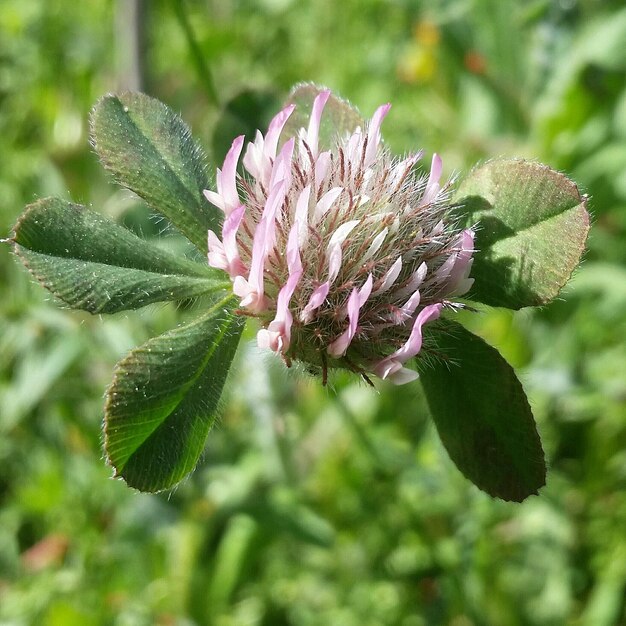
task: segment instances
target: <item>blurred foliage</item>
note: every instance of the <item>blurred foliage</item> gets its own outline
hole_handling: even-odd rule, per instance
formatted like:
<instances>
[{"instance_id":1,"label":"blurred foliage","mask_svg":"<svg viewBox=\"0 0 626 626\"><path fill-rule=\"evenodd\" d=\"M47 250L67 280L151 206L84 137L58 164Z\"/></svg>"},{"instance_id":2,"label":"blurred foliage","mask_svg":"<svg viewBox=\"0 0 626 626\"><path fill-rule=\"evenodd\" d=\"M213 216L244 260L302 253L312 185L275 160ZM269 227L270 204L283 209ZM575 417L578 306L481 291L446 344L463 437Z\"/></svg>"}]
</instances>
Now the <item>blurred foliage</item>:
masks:
<instances>
[{"instance_id":1,"label":"blurred foliage","mask_svg":"<svg viewBox=\"0 0 626 626\"><path fill-rule=\"evenodd\" d=\"M239 355L223 405L221 422L211 435L200 469L173 493L141 496L112 479L102 460L100 436L102 394L116 360L147 337L175 325L181 313L164 305L106 318L57 310L0 245L0 624L15 625L358 625L545 625L608 626L626 623L626 62L626 11L621 0L440 0L433 2L410 0L195 0L182 5L187 31L170 0L145 2L145 89L181 112L218 163L231 134L262 125L293 82L309 80L328 85L370 114L380 102L394 102L384 135L398 153L418 147L442 153L448 173L463 172L477 161L496 156L524 155L568 172L590 195L595 220L586 261L561 299L537 312L489 310L465 317L468 325L499 347L520 372L532 402L551 466L547 488L521 505L493 501L462 478L437 442L418 385L375 392L342 375L327 389L250 348ZM95 207L151 238L164 228L136 199L108 184L87 142L87 112L98 97L119 87L115 13L124 2L71 3L67 0L3 0L0 7L0 233L7 233L26 202L55 193Z\"/></svg>"}]
</instances>

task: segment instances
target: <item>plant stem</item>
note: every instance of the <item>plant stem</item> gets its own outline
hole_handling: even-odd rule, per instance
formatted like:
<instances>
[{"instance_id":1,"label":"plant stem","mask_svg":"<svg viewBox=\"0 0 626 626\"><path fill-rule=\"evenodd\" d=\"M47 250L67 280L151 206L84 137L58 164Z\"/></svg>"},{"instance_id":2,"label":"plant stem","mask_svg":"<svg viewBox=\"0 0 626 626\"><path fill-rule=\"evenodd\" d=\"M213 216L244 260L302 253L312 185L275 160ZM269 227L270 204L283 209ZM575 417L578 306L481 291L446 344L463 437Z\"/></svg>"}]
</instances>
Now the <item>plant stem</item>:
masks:
<instances>
[{"instance_id":1,"label":"plant stem","mask_svg":"<svg viewBox=\"0 0 626 626\"><path fill-rule=\"evenodd\" d=\"M119 90L140 91L145 90L145 53L146 49L145 22L147 8L143 0L117 0L115 12L115 34L117 53L118 79L118 86Z\"/></svg>"},{"instance_id":2,"label":"plant stem","mask_svg":"<svg viewBox=\"0 0 626 626\"><path fill-rule=\"evenodd\" d=\"M210 69L206 62L201 49L198 43L188 18L186 11L184 0L173 0L173 6L176 17L184 33L195 69L208 97L212 104L219 107L220 103L219 98Z\"/></svg>"},{"instance_id":3,"label":"plant stem","mask_svg":"<svg viewBox=\"0 0 626 626\"><path fill-rule=\"evenodd\" d=\"M389 465L379 451L377 447L370 437L363 426L356 417L352 411L347 405L339 392L334 397L334 401L346 423L364 450L382 472L386 474L390 473Z\"/></svg>"}]
</instances>

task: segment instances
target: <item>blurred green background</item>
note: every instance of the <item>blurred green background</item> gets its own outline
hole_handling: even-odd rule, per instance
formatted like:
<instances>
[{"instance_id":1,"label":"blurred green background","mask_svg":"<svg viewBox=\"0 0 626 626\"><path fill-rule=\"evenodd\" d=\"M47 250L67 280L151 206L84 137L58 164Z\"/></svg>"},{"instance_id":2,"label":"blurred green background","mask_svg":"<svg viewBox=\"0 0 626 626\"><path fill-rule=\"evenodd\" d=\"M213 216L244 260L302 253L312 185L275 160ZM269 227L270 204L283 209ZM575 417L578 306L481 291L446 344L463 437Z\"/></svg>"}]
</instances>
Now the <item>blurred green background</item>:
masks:
<instances>
[{"instance_id":1,"label":"blurred green background","mask_svg":"<svg viewBox=\"0 0 626 626\"><path fill-rule=\"evenodd\" d=\"M448 459L429 420L418 384L373 391L349 376L338 378L330 389L288 371L252 346L240 351L224 398L222 415L197 472L170 494L141 495L112 480L101 450L102 397L114 364L128 349L175 324L180 312L164 305L106 318L59 310L11 256L9 245L0 247L0 625L322 626L535 625L613 626L626 623L626 15L622 0L437 0L246 0L146 1L138 20L133 19L130 0L83 2L64 0L2 0L0 7L0 238L8 235L24 204L51 193L93 206L149 237L158 237L161 225L131 194L115 188L100 169L88 143L88 110L103 93L142 83L143 89L181 112L218 165L226 145L241 128L263 127L293 83L312 80L353 101L367 117L382 101L394 103L383 130L391 149L439 151L448 174L465 172L477 161L512 155L540 160L572 176L591 197L593 227L585 262L559 300L539 311L485 311L468 321L517 367L531 399L549 461L548 486L521 505L494 501L465 481ZM136 72L131 71L133 32L141 42Z\"/></svg>"}]
</instances>

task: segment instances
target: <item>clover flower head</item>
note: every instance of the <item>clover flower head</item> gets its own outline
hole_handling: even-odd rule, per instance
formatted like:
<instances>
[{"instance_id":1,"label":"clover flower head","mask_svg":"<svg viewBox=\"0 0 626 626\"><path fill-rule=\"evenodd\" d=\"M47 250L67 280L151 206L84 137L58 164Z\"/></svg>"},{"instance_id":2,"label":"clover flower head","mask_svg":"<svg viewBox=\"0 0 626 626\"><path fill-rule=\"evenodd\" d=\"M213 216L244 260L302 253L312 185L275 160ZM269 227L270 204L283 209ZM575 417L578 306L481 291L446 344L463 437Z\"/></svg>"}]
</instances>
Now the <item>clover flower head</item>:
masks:
<instances>
[{"instance_id":1,"label":"clover flower head","mask_svg":"<svg viewBox=\"0 0 626 626\"><path fill-rule=\"evenodd\" d=\"M442 160L434 154L429 176L420 176L414 169L422 153L395 159L382 143L380 129L391 105L380 105L367 125L345 136L337 135L328 151L320 147L320 122L331 91L325 90L316 95L307 127L291 137L281 137L295 106L291 104L274 116L264 137L258 130L255 140L247 145L243 158L244 175L237 174L237 166L244 148L244 136L235 139L216 178L217 191L205 190L206 198L225 213L221 236L208 232L208 261L211 266L225 270L231 277L234 293L241 299L239 313L259 318L258 346L280 353L287 364L298 359L325 376L328 368L343 368L402 384L417 378L417 373L404 365L423 349L423 326L439 318L443 309L463 306L453 300L469 291L473 281L469 276L474 248L474 230L457 228L449 201L449 183L441 184Z\"/></svg>"}]
</instances>

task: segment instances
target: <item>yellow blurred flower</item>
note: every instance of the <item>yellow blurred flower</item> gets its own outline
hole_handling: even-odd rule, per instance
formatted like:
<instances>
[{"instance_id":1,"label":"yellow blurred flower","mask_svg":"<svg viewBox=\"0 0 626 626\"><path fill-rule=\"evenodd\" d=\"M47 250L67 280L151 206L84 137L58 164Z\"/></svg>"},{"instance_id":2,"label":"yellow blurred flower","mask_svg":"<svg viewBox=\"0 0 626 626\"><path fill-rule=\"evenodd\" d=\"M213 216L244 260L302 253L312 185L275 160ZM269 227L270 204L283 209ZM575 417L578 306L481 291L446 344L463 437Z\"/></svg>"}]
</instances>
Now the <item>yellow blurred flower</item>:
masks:
<instances>
[{"instance_id":1,"label":"yellow blurred flower","mask_svg":"<svg viewBox=\"0 0 626 626\"><path fill-rule=\"evenodd\" d=\"M427 20L423 20L416 23L413 28L413 39L405 48L398 61L397 68L397 74L400 80L409 83L429 83L434 77L438 68L437 57L437 50L441 37L440 31L436 24Z\"/></svg>"},{"instance_id":2,"label":"yellow blurred flower","mask_svg":"<svg viewBox=\"0 0 626 626\"><path fill-rule=\"evenodd\" d=\"M434 48L440 43L440 31L436 24L427 20L423 20L416 23L413 29L413 35L416 42L425 47Z\"/></svg>"}]
</instances>

